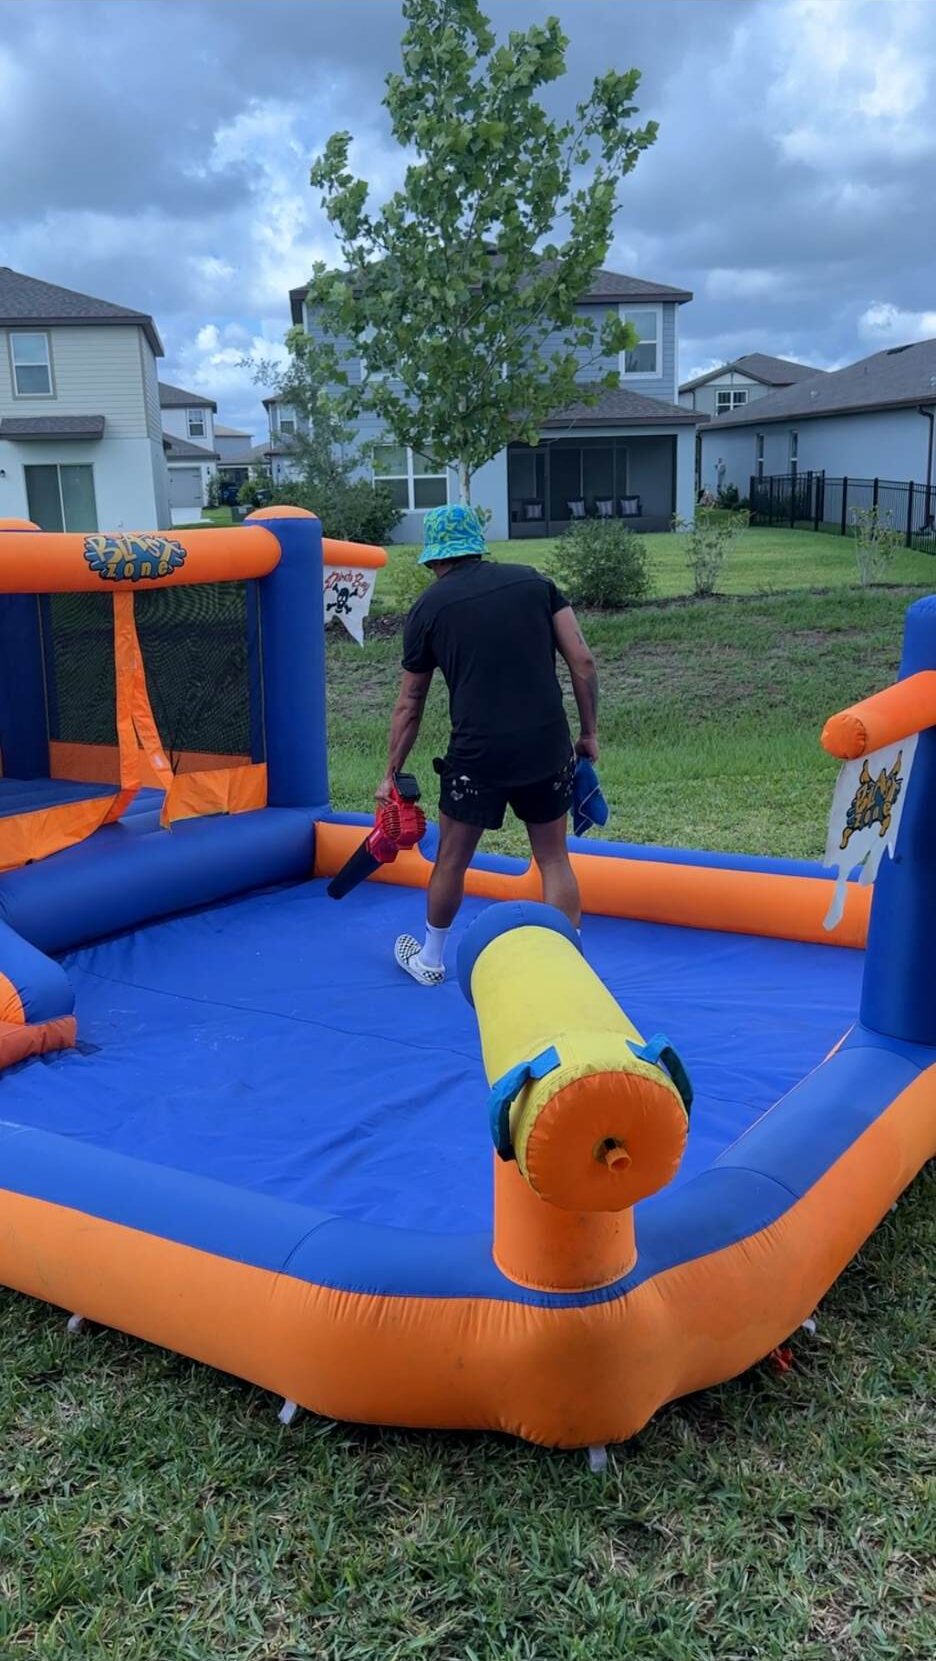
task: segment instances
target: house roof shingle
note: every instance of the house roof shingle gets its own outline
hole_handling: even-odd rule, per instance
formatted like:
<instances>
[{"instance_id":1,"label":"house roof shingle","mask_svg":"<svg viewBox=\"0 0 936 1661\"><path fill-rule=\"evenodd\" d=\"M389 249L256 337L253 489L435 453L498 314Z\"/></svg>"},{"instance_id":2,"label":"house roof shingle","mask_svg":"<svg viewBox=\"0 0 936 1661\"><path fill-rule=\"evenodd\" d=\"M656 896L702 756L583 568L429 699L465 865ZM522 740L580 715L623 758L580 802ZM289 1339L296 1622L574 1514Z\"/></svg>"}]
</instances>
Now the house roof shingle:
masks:
<instances>
[{"instance_id":1,"label":"house roof shingle","mask_svg":"<svg viewBox=\"0 0 936 1661\"><path fill-rule=\"evenodd\" d=\"M0 266L0 326L35 327L82 325L136 325L143 330L156 357L164 355L161 339L150 315L43 281L15 271L6 266Z\"/></svg>"},{"instance_id":2,"label":"house roof shingle","mask_svg":"<svg viewBox=\"0 0 936 1661\"><path fill-rule=\"evenodd\" d=\"M175 435L163 434L163 444L167 462L181 461L204 462L219 459L217 451L191 442Z\"/></svg>"},{"instance_id":3,"label":"house roof shingle","mask_svg":"<svg viewBox=\"0 0 936 1661\"><path fill-rule=\"evenodd\" d=\"M760 353L749 353L722 365L681 385L679 389L680 393L691 391L730 371L736 371L763 384L779 388L791 385L827 372L808 365Z\"/></svg>"},{"instance_id":4,"label":"house roof shingle","mask_svg":"<svg viewBox=\"0 0 936 1661\"><path fill-rule=\"evenodd\" d=\"M217 412L217 406L216 402L199 394L180 388L160 380L159 387L160 408L171 408L202 407Z\"/></svg>"},{"instance_id":5,"label":"house roof shingle","mask_svg":"<svg viewBox=\"0 0 936 1661\"><path fill-rule=\"evenodd\" d=\"M595 303L630 300L648 303L665 302L680 304L690 301L693 297L691 291L602 269L597 272L587 294L582 297L582 303Z\"/></svg>"},{"instance_id":6,"label":"house roof shingle","mask_svg":"<svg viewBox=\"0 0 936 1661\"><path fill-rule=\"evenodd\" d=\"M54 437L66 439L101 439L104 433L105 417L101 415L60 416L45 415L33 417L6 417L0 420L0 439L27 441Z\"/></svg>"},{"instance_id":7,"label":"house roof shingle","mask_svg":"<svg viewBox=\"0 0 936 1661\"><path fill-rule=\"evenodd\" d=\"M935 338L883 350L840 370L819 374L806 381L771 394L739 410L716 417L711 430L755 424L759 425L789 419L809 419L832 414L844 414L923 404L936 406L936 342Z\"/></svg>"},{"instance_id":8,"label":"house roof shingle","mask_svg":"<svg viewBox=\"0 0 936 1661\"><path fill-rule=\"evenodd\" d=\"M543 423L544 430L572 426L577 427L620 425L699 426L708 419L700 413L623 387L603 389L594 405L578 403L554 414Z\"/></svg>"},{"instance_id":9,"label":"house roof shingle","mask_svg":"<svg viewBox=\"0 0 936 1661\"><path fill-rule=\"evenodd\" d=\"M233 428L216 422L214 425L214 432L216 437L229 437L250 438L250 433L245 430Z\"/></svg>"}]
</instances>

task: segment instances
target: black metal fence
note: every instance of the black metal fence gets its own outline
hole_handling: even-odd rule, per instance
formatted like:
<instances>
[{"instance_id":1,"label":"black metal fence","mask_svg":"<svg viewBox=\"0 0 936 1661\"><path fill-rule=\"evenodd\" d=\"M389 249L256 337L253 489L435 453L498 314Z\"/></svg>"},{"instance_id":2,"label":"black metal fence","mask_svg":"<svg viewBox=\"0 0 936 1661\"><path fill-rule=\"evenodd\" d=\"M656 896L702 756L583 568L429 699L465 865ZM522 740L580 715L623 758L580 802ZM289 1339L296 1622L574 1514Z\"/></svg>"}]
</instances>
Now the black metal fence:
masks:
<instances>
[{"instance_id":1,"label":"black metal fence","mask_svg":"<svg viewBox=\"0 0 936 1661\"><path fill-rule=\"evenodd\" d=\"M849 535L854 533L855 515L862 510L875 509L880 521L900 534L906 546L936 554L936 486L883 479L831 478L819 471L751 478L749 501L752 525L778 525Z\"/></svg>"}]
</instances>

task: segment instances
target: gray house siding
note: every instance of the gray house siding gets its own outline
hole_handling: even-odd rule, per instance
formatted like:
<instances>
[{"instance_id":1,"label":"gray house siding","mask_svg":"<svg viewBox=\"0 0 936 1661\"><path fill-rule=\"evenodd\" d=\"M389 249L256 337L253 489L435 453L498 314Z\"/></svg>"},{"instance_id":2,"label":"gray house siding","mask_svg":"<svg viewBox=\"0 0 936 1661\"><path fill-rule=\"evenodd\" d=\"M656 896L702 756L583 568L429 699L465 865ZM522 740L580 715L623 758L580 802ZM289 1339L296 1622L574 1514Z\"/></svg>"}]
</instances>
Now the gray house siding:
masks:
<instances>
[{"instance_id":1,"label":"gray house siding","mask_svg":"<svg viewBox=\"0 0 936 1661\"><path fill-rule=\"evenodd\" d=\"M650 397L656 397L672 403L677 401L677 307L671 303L659 306L660 330L659 374L650 377L622 374L621 384ZM593 355L581 347L575 352L583 373L578 378L597 381L604 374L620 367L617 356ZM636 302L632 305L584 306L575 308L579 314L592 317L599 332L608 316L622 317L627 310L657 310L655 306L641 306ZM546 357L563 349L563 332L555 331L546 338L543 350Z\"/></svg>"},{"instance_id":2,"label":"gray house siding","mask_svg":"<svg viewBox=\"0 0 936 1661\"><path fill-rule=\"evenodd\" d=\"M774 388L746 377L738 372L733 371L691 391L679 393L679 404L683 407L695 410L715 417L717 409L717 390L728 388L745 388L748 394L747 402L750 403L772 392Z\"/></svg>"},{"instance_id":3,"label":"gray house siding","mask_svg":"<svg viewBox=\"0 0 936 1661\"><path fill-rule=\"evenodd\" d=\"M720 432L717 426L702 429L702 485L714 489L715 467L719 455L725 461L725 481L736 484L742 495L747 494L751 477L756 471L757 432L762 430L764 443L764 475L790 472L790 434L798 433L797 466L799 473L825 471L828 476L925 481L930 423L911 408L765 423L762 429L753 424Z\"/></svg>"},{"instance_id":4,"label":"gray house siding","mask_svg":"<svg viewBox=\"0 0 936 1661\"><path fill-rule=\"evenodd\" d=\"M643 498L646 512L668 517L672 511L674 438L678 469L677 512L688 517L692 513L695 428L667 429L663 415L660 432L643 427L633 432L629 452L629 476L633 468L634 482L628 487ZM677 305L671 302L655 306L637 301L624 303L619 310L655 310L659 318L658 374L652 376L622 375L621 384L644 396L675 404L677 397ZM490 512L487 534L491 540L506 540L511 533L507 450L502 451L476 473L472 483L472 502ZM620 368L617 357L592 356L582 348L577 351L582 380L596 381L606 372ZM396 542L413 543L422 541L423 511L406 511L393 535ZM355 443L366 449L386 438L378 418L364 415L356 426ZM336 343L341 362L352 384L360 384L360 360L347 339ZM619 316L618 304L579 306L578 311L593 318L599 329L608 315ZM306 331L320 343L328 339L313 308L302 305ZM548 336L543 346L546 355L562 350L562 332ZM449 470L449 501L457 500L458 489L456 472ZM625 425L612 429L619 438L630 436ZM365 459L361 472L370 477L370 462ZM275 411L271 422L275 432Z\"/></svg>"},{"instance_id":5,"label":"gray house siding","mask_svg":"<svg viewBox=\"0 0 936 1661\"><path fill-rule=\"evenodd\" d=\"M677 308L675 304L663 304L660 308L660 372L653 377L622 375L622 383L648 396L660 398L673 403L677 401ZM576 348L575 353L582 371L580 378L594 380L619 367L618 358L599 353L595 355L583 348ZM642 306L636 303L627 306L597 305L576 307L577 314L593 318L599 332L607 317L622 315L625 310L654 310L654 307ZM352 350L350 340L340 338L336 343L339 357L352 385L361 384L360 359ZM305 303L303 309L306 332L319 343L324 343L327 337L312 308ZM542 351L547 357L563 350L564 336L562 331L555 331L546 337Z\"/></svg>"}]
</instances>

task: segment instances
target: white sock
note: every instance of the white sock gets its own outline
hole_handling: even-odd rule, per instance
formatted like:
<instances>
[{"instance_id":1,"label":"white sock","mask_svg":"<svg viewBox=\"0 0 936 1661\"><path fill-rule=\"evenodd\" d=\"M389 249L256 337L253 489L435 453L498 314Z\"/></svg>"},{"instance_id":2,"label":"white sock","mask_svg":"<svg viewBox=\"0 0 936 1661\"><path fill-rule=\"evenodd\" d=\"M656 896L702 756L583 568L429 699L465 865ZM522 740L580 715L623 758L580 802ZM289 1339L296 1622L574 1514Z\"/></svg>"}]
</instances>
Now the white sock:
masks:
<instances>
[{"instance_id":1,"label":"white sock","mask_svg":"<svg viewBox=\"0 0 936 1661\"><path fill-rule=\"evenodd\" d=\"M439 968L443 966L444 954L446 942L451 928L436 928L427 922L425 940L419 955L420 961L426 968Z\"/></svg>"}]
</instances>

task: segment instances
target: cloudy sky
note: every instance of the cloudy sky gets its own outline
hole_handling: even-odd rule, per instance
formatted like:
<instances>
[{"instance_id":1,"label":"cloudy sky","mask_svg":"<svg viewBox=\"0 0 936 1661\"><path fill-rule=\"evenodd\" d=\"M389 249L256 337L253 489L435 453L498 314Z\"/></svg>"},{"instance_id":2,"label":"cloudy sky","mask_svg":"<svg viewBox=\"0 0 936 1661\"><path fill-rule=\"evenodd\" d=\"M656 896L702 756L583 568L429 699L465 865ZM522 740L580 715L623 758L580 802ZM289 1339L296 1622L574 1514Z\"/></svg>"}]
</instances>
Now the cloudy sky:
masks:
<instances>
[{"instance_id":1,"label":"cloudy sky","mask_svg":"<svg viewBox=\"0 0 936 1661\"><path fill-rule=\"evenodd\" d=\"M401 16L394 0L0 0L0 264L152 312L167 345L163 377L218 398L220 421L262 433L261 393L241 364L246 354L275 355L289 321L287 294L331 248L328 230L308 181L309 159L336 126L354 131L354 162L379 196L396 184L400 167L380 104L384 75L397 64ZM558 104L569 107L599 71L636 65L642 69L641 113L660 120L660 138L626 183L610 267L693 290L680 322L682 378L746 351L761 350L833 367L899 341L936 335L936 242L932 201L936 162L936 0L488 0L499 33L557 12L571 38L568 77L554 90Z\"/></svg>"}]
</instances>

